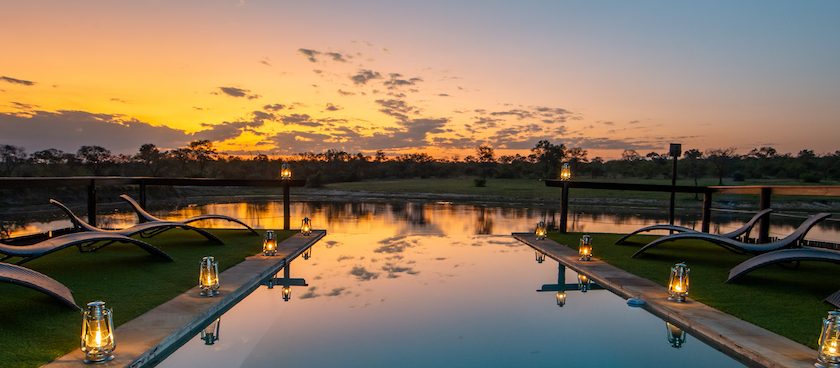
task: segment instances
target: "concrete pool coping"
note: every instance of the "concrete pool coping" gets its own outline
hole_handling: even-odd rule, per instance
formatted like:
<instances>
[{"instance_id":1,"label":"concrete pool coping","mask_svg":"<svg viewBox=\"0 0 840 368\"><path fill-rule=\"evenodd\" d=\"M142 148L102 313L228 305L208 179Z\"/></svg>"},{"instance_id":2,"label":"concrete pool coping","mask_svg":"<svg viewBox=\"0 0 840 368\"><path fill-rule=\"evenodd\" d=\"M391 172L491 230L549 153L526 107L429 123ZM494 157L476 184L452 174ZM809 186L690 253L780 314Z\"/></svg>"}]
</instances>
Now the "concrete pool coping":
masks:
<instances>
[{"instance_id":1,"label":"concrete pool coping","mask_svg":"<svg viewBox=\"0 0 840 368\"><path fill-rule=\"evenodd\" d=\"M646 302L644 308L656 316L671 322L717 349L750 366L759 367L790 367L813 368L817 357L816 351L782 336L693 300L689 298L685 304L667 301L668 293L665 287L594 258L587 262L580 261L578 252L564 245L549 239L537 240L533 233L512 233L513 237L550 257L575 271L586 275L600 285L623 298L640 298Z\"/></svg>"},{"instance_id":2,"label":"concrete pool coping","mask_svg":"<svg viewBox=\"0 0 840 368\"><path fill-rule=\"evenodd\" d=\"M326 230L313 230L311 236L304 236L298 233L278 244L276 256L268 257L261 254L249 257L244 261L220 273L220 295L213 297L200 297L198 285L178 296L117 327L115 331L117 346L114 359L108 362L92 365L98 367L137 367L150 366L158 363L195 335L220 315L232 307L260 286L262 281L274 275L290 262L325 236ZM84 355L81 350L77 349L43 366L49 368L78 367L92 367L83 363Z\"/></svg>"}]
</instances>

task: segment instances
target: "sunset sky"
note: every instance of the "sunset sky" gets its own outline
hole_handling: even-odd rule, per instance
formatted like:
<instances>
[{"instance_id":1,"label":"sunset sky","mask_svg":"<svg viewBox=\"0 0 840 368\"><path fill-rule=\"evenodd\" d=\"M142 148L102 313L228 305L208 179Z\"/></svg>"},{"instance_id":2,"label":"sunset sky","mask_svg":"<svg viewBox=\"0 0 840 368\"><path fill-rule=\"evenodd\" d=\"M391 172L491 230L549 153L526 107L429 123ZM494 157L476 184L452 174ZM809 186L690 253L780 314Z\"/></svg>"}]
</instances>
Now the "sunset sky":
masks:
<instances>
[{"instance_id":1,"label":"sunset sky","mask_svg":"<svg viewBox=\"0 0 840 368\"><path fill-rule=\"evenodd\" d=\"M133 1L33 1L0 3L0 144L23 146L30 152L51 147L73 152L81 145L101 145L117 153L134 153L143 142L174 149L196 139L210 139L228 153L281 155L332 148L370 153L380 148L390 154L424 151L440 158L472 154L478 144L490 144L500 154L525 153L540 139L588 149L591 157L617 158L623 149L664 152L669 142L681 142L685 148L735 147L742 153L756 146L773 145L782 153L808 148L822 154L840 149L840 1L729 1L679 2L657 1L414 1Z\"/></svg>"}]
</instances>

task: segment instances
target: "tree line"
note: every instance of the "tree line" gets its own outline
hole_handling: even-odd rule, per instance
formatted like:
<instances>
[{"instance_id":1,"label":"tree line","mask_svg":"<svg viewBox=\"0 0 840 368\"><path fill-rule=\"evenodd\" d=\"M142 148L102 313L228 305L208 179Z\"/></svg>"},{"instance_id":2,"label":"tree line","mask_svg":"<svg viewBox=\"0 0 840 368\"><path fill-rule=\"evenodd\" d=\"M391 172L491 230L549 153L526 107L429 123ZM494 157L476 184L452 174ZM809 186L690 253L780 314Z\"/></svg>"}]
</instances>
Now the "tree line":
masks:
<instances>
[{"instance_id":1,"label":"tree line","mask_svg":"<svg viewBox=\"0 0 840 368\"><path fill-rule=\"evenodd\" d=\"M308 179L315 186L325 183L371 179L384 179L473 176L485 180L489 178L556 178L561 164L567 162L571 164L576 177L605 178L670 178L672 159L667 153L650 152L643 155L634 150L625 150L619 159L605 160L600 157L589 158L587 150L545 140L539 141L527 155L496 155L494 148L486 145L478 146L472 155L442 159L423 153L412 153L389 156L381 150L369 155L332 149L318 153L311 152L299 153L283 159L271 158L266 155L238 156L221 153L209 140L197 140L184 147L170 150L161 150L153 144L143 144L135 154L115 154L100 146L82 146L74 153L51 148L27 154L23 148L12 145L0 145L0 176L123 176L202 177L260 179L277 178L281 160L293 165L295 177ZM749 179L794 179L811 182L840 178L840 150L830 154L818 155L806 148L795 154L782 154L772 147L760 147L739 155L733 147L707 150L691 149L685 151L678 163L681 177L695 179L711 176L723 184L725 179L737 182Z\"/></svg>"}]
</instances>

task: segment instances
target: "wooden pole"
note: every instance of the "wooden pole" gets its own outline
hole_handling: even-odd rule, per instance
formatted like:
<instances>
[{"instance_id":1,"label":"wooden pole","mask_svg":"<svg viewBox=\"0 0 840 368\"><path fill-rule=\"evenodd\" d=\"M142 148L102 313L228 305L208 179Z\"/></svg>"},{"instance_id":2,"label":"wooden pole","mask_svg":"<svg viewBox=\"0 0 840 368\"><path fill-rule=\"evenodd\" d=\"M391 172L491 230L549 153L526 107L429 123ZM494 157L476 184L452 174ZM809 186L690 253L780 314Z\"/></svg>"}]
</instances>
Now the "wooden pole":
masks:
<instances>
[{"instance_id":1,"label":"wooden pole","mask_svg":"<svg viewBox=\"0 0 840 368\"><path fill-rule=\"evenodd\" d=\"M760 221L759 225L759 229L758 242L763 243L769 242L770 216L764 216ZM770 208L771 204L772 188L766 187L762 187L760 193L759 206L759 210L762 210Z\"/></svg>"},{"instance_id":2,"label":"wooden pole","mask_svg":"<svg viewBox=\"0 0 840 368\"><path fill-rule=\"evenodd\" d=\"M290 230L290 186L288 182L284 182L283 187L283 201L284 223L284 230Z\"/></svg>"},{"instance_id":3,"label":"wooden pole","mask_svg":"<svg viewBox=\"0 0 840 368\"><path fill-rule=\"evenodd\" d=\"M713 193L709 191L704 193L703 201L702 214L702 220L701 231L707 233L710 231L711 210L712 204Z\"/></svg>"},{"instance_id":4,"label":"wooden pole","mask_svg":"<svg viewBox=\"0 0 840 368\"><path fill-rule=\"evenodd\" d=\"M672 184L672 189L670 195L669 218L669 224L674 226L675 218L675 200L676 192L675 190L676 186L677 172L677 165L678 159L675 155L673 159Z\"/></svg>"},{"instance_id":5,"label":"wooden pole","mask_svg":"<svg viewBox=\"0 0 840 368\"><path fill-rule=\"evenodd\" d=\"M87 187L87 222L93 226L97 226L96 215L96 209L97 205L96 200L96 187L95 180L91 179Z\"/></svg>"},{"instance_id":6,"label":"wooden pole","mask_svg":"<svg viewBox=\"0 0 840 368\"><path fill-rule=\"evenodd\" d=\"M569 191L569 186L568 182L564 182L562 187L561 196L561 209L559 230L562 234L567 232L567 224L569 207L568 203Z\"/></svg>"},{"instance_id":7,"label":"wooden pole","mask_svg":"<svg viewBox=\"0 0 840 368\"><path fill-rule=\"evenodd\" d=\"M141 180L139 184L138 195L140 204L144 209L147 208L146 184L145 181Z\"/></svg>"}]
</instances>

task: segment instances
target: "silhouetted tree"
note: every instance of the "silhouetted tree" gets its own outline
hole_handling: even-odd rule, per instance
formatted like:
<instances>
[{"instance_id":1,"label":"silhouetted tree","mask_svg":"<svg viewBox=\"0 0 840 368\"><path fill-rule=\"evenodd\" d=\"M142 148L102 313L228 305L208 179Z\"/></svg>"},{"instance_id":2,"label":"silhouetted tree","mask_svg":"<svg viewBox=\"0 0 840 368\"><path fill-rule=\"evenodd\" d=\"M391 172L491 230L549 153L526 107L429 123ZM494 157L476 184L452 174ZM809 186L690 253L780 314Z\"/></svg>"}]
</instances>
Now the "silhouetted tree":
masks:
<instances>
[{"instance_id":1,"label":"silhouetted tree","mask_svg":"<svg viewBox=\"0 0 840 368\"><path fill-rule=\"evenodd\" d=\"M81 146L76 155L81 163L89 167L92 171L94 175L100 175L104 165L111 161L112 157L111 151L108 150L100 146Z\"/></svg>"},{"instance_id":2,"label":"silhouetted tree","mask_svg":"<svg viewBox=\"0 0 840 368\"><path fill-rule=\"evenodd\" d=\"M707 158L714 168L719 181L718 185L723 185L723 177L727 174L730 164L736 157L734 148L722 148L720 149L714 149L706 151Z\"/></svg>"}]
</instances>

